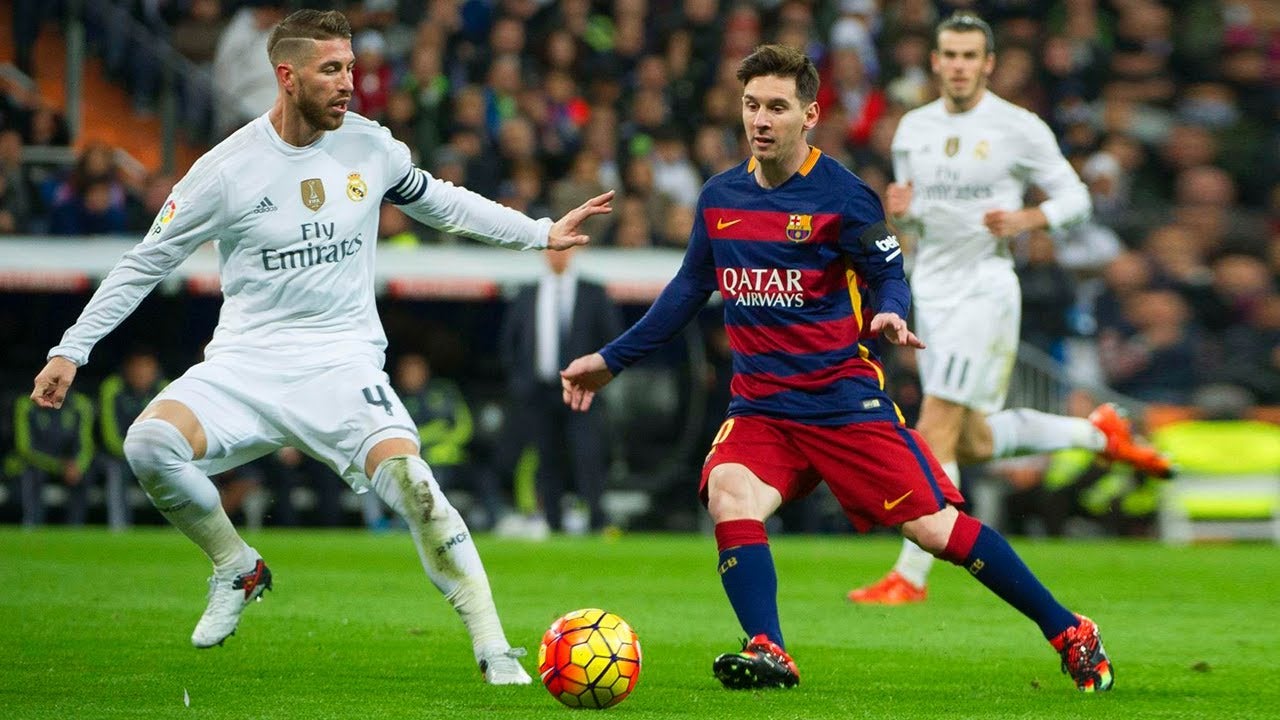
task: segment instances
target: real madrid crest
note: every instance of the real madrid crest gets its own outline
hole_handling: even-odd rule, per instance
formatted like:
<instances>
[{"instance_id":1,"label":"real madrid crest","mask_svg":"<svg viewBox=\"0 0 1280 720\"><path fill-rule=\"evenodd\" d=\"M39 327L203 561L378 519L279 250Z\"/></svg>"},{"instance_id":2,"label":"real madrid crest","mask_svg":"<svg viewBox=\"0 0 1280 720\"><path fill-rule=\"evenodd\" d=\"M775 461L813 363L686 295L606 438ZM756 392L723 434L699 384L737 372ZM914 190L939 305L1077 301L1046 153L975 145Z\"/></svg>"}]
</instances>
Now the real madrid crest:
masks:
<instances>
[{"instance_id":1,"label":"real madrid crest","mask_svg":"<svg viewBox=\"0 0 1280 720\"><path fill-rule=\"evenodd\" d=\"M363 180L358 172L352 172L347 177L347 182L346 193L349 199L355 202L361 202L367 195L368 190L366 184Z\"/></svg>"},{"instance_id":2,"label":"real madrid crest","mask_svg":"<svg viewBox=\"0 0 1280 720\"><path fill-rule=\"evenodd\" d=\"M786 228L786 237L793 242L798 243L806 241L810 236L812 232L812 215L804 214L790 214Z\"/></svg>"},{"instance_id":3,"label":"real madrid crest","mask_svg":"<svg viewBox=\"0 0 1280 720\"><path fill-rule=\"evenodd\" d=\"M952 157L956 155L959 149L960 143L960 138L957 136L951 136L946 139L944 147L944 151L947 157Z\"/></svg>"},{"instance_id":4,"label":"real madrid crest","mask_svg":"<svg viewBox=\"0 0 1280 720\"><path fill-rule=\"evenodd\" d=\"M314 211L318 211L325 201L325 191L321 179L317 178L312 178L301 181L300 186L301 198L305 206Z\"/></svg>"},{"instance_id":5,"label":"real madrid crest","mask_svg":"<svg viewBox=\"0 0 1280 720\"><path fill-rule=\"evenodd\" d=\"M974 154L978 159L983 160L987 158L990 152L990 143L986 140L981 140L975 147Z\"/></svg>"}]
</instances>

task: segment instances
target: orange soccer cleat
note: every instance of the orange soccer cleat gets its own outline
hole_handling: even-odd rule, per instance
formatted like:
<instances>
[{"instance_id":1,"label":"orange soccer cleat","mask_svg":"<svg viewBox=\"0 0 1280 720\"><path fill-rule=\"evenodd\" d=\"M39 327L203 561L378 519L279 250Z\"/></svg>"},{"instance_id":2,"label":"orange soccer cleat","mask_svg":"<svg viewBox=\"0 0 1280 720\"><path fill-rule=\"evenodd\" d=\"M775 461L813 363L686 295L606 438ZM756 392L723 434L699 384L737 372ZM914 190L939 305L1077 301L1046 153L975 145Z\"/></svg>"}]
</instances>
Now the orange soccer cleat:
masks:
<instances>
[{"instance_id":1,"label":"orange soccer cleat","mask_svg":"<svg viewBox=\"0 0 1280 720\"><path fill-rule=\"evenodd\" d=\"M1173 477L1173 469L1170 460L1155 449L1136 440L1133 436L1130 423L1113 403L1105 403L1094 410L1089 416L1089 420L1106 438L1106 446L1101 455L1107 459L1129 464L1141 472L1157 477L1167 479Z\"/></svg>"},{"instance_id":2,"label":"orange soccer cleat","mask_svg":"<svg viewBox=\"0 0 1280 720\"><path fill-rule=\"evenodd\" d=\"M921 602L927 599L927 589L923 587L917 587L896 571L891 571L881 580L871 585L851 590L846 597L853 603L865 604L898 605Z\"/></svg>"}]
</instances>

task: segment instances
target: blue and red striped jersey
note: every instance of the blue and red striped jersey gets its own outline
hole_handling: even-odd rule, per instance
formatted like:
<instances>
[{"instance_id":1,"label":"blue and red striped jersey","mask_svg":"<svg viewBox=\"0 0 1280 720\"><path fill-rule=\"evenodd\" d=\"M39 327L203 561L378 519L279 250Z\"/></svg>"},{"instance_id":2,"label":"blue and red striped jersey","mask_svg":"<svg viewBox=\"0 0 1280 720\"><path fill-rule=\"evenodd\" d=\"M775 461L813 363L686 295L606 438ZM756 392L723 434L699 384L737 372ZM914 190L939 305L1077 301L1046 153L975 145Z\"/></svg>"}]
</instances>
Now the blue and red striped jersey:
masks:
<instances>
[{"instance_id":1,"label":"blue and red striped jersey","mask_svg":"<svg viewBox=\"0 0 1280 720\"><path fill-rule=\"evenodd\" d=\"M815 148L798 172L777 188L763 189L754 178L754 158L710 179L701 192L689 245L679 272L642 319L601 351L611 371L615 374L671 339L717 289L724 299L724 319L734 360L729 416L755 414L830 426L868 420L901 420L885 393L881 364L861 336L872 314L865 305L869 300L879 312L893 312L906 318L910 299L897 240L886 227L879 197L853 173Z\"/></svg>"}]
</instances>

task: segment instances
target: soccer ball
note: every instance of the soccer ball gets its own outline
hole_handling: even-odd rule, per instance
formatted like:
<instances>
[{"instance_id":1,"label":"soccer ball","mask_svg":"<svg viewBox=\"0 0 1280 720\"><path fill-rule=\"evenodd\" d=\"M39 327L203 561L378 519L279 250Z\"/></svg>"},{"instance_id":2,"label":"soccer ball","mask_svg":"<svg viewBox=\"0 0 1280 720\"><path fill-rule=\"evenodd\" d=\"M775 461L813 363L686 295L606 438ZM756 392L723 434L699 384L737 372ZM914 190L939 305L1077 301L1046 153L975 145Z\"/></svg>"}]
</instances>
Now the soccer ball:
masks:
<instances>
[{"instance_id":1,"label":"soccer ball","mask_svg":"<svg viewBox=\"0 0 1280 720\"><path fill-rule=\"evenodd\" d=\"M618 616L600 609L581 609L566 614L555 621L543 636L538 657L541 680L551 695L568 707L602 709L616 705L629 695L637 683L641 664L641 648L637 636L628 624Z\"/></svg>"}]
</instances>

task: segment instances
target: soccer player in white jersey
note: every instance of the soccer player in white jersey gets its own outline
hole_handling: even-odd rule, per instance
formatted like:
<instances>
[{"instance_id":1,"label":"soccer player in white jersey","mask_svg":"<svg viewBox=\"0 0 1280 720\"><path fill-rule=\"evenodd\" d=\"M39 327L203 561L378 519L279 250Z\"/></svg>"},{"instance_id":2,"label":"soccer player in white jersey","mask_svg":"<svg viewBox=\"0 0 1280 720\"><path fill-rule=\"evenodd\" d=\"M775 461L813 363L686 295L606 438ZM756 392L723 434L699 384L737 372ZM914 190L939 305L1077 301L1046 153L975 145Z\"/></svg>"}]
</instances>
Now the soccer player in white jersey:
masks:
<instances>
[{"instance_id":1,"label":"soccer player in white jersey","mask_svg":"<svg viewBox=\"0 0 1280 720\"><path fill-rule=\"evenodd\" d=\"M36 378L32 398L43 407L60 407L75 375L97 341L121 322L151 289L203 243L212 239L219 254L224 305L205 358L164 390L129 429L124 444L127 459L144 490L163 515L207 554L213 563L208 605L191 638L196 648L220 645L237 627L243 609L271 586L271 575L260 554L243 541L220 506L218 491L208 477L285 446L295 446L323 461L358 490L371 489L406 519L427 575L460 615L487 683L528 684L530 680L504 634L481 561L467 527L419 456L418 431L382 370L386 340L374 303L374 264L379 204L386 199L428 225L516 249L563 249L588 242L578 228L587 217L609 212L612 193L601 194L557 220L534 220L413 167L408 149L380 125L346 111L353 92L351 29L342 13L303 10L286 17L270 36L267 50L279 84L275 106L205 154L176 186L146 237L118 261Z\"/></svg>"},{"instance_id":2,"label":"soccer player in white jersey","mask_svg":"<svg viewBox=\"0 0 1280 720\"><path fill-rule=\"evenodd\" d=\"M1087 219L1092 210L1087 190L1060 151L1051 130L1034 114L994 95L986 86L995 64L994 37L990 26L976 15L960 12L939 24L930 63L940 84L941 98L903 116L892 142L895 182L886 189L886 208L897 229L917 237L917 252L911 281L918 334L929 346L918 354L924 397L917 427L953 481L959 483L959 465L1025 453L1046 452L1069 447L1087 448L1159 477L1170 475L1169 461L1134 440L1127 420L1111 405L1102 405L1087 420L1022 409L1002 410L1019 342L1021 297L1008 242L1011 237L1038 228L1056 229ZM895 604L923 601L933 556L906 540L893 572L874 584L850 591L849 599L858 603ZM1037 206L1022 207L1028 184L1038 186L1049 198Z\"/></svg>"}]
</instances>

